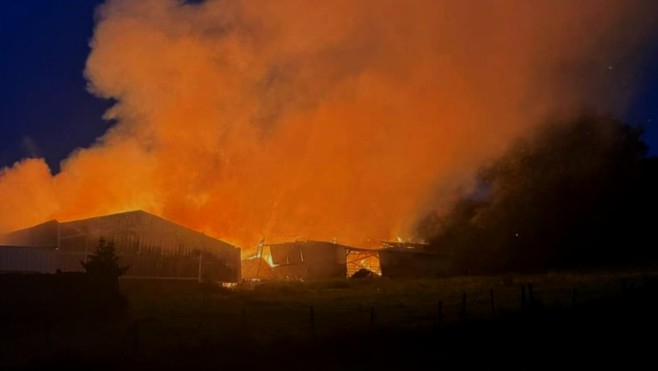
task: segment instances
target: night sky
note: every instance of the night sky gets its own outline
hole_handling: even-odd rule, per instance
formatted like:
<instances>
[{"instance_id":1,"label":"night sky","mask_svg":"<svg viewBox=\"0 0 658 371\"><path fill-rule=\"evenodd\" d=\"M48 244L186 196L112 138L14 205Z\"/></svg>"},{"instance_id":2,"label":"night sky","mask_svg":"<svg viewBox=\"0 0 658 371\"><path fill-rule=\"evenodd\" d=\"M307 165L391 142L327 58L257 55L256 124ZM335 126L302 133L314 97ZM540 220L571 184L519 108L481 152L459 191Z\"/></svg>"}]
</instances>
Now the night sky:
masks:
<instances>
[{"instance_id":1,"label":"night sky","mask_svg":"<svg viewBox=\"0 0 658 371\"><path fill-rule=\"evenodd\" d=\"M15 1L3 3L0 19L0 77L3 86L0 95L0 166L7 166L22 158L30 156L43 156L54 169L76 147L89 145L112 124L103 120L102 115L112 102L100 100L87 92L83 71L89 48L88 44L93 32L95 7L103 1Z\"/></svg>"},{"instance_id":2,"label":"night sky","mask_svg":"<svg viewBox=\"0 0 658 371\"><path fill-rule=\"evenodd\" d=\"M25 157L44 157L53 170L57 173L60 161L76 148L89 145L113 123L102 120L102 114L112 103L96 98L87 92L83 71L89 51L89 41L92 36L94 23L94 9L102 0L88 1L13 1L4 3L0 16L0 75L2 86L0 93L0 167L5 167ZM631 123L646 125L646 139L653 155L658 154L658 104L658 42L644 52L642 68L639 75L643 77L626 112L618 112L621 118Z\"/></svg>"}]
</instances>

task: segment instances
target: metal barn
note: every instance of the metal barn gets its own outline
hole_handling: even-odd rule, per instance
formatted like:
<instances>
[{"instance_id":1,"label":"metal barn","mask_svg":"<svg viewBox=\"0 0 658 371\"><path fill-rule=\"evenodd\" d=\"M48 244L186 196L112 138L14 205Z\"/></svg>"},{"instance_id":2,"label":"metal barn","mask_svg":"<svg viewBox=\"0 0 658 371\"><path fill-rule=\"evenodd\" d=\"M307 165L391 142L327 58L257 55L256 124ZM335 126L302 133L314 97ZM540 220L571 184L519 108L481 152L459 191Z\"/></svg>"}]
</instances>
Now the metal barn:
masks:
<instances>
[{"instance_id":1,"label":"metal barn","mask_svg":"<svg viewBox=\"0 0 658 371\"><path fill-rule=\"evenodd\" d=\"M125 278L186 279L196 279L205 281L236 282L240 281L240 249L222 241L210 237L144 211L127 212L68 222L51 221L29 228L10 233L0 238L0 243L12 247L0 247L0 271L40 271L44 273L52 273L57 270L66 271L82 271L81 260L85 261L98 245L100 238L113 242L122 265L130 266Z\"/></svg>"},{"instance_id":2,"label":"metal barn","mask_svg":"<svg viewBox=\"0 0 658 371\"><path fill-rule=\"evenodd\" d=\"M332 278L342 278L346 277L347 270L346 265L346 250L348 247L336 243L319 241L296 241L291 242L267 245L270 250L273 266L272 270L274 277L287 279L316 280Z\"/></svg>"},{"instance_id":3,"label":"metal barn","mask_svg":"<svg viewBox=\"0 0 658 371\"><path fill-rule=\"evenodd\" d=\"M382 242L383 249L378 250L382 276L392 278L419 278L442 277L450 275L451 271L449 264L449 259L444 255L436 253L427 249L428 245L422 244L399 242Z\"/></svg>"}]
</instances>

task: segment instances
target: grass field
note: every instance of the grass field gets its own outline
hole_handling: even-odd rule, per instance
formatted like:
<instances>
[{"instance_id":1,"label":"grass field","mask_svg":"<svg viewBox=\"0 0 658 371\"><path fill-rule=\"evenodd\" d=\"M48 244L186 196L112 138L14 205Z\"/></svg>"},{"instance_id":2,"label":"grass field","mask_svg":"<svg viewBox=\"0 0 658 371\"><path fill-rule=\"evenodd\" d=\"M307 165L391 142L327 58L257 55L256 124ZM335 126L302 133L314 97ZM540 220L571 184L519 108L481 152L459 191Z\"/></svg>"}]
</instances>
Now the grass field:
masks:
<instances>
[{"instance_id":1,"label":"grass field","mask_svg":"<svg viewBox=\"0 0 658 371\"><path fill-rule=\"evenodd\" d=\"M341 280L308 283L294 282L270 282L242 285L230 289L201 285L191 282L122 282L122 291L129 304L125 312L99 321L79 318L60 323L41 324L37 321L4 322L0 365L22 369L61 365L68 368L123 369L179 369L187 365L202 368L223 367L249 369L259 367L278 369L365 369L409 365L426 359L462 362L456 355L467 349L509 348L505 344L507 336L513 337L511 345L523 340L513 335L530 326L568 331L571 327L562 324L584 323L583 318L602 318L609 323L621 323L636 304L620 306L630 296L654 297L653 283L658 279L658 271L638 269L618 272L559 273L394 281L387 279ZM544 341L540 331L527 335L529 341ZM571 313L583 314L576 321Z\"/></svg>"}]
</instances>

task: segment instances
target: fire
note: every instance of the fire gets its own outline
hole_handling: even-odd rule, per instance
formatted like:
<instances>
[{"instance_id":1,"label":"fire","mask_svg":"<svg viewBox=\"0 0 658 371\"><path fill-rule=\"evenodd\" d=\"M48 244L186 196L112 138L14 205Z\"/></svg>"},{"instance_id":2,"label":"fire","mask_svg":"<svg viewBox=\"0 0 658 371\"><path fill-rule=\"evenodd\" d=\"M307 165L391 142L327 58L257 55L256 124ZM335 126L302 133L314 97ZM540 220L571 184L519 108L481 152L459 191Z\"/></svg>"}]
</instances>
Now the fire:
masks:
<instances>
[{"instance_id":1,"label":"fire","mask_svg":"<svg viewBox=\"0 0 658 371\"><path fill-rule=\"evenodd\" d=\"M51 219L68 220L133 209L143 209L249 249L263 236L298 235L359 246L363 238L394 239L398 235L412 235L417 218L433 208L441 209L470 187L471 176L480 165L500 152L516 137L530 128L550 109L577 103L583 94L557 75L595 53L611 65L627 45L613 40L601 46L615 32L620 18L635 20L639 31L643 22L626 2L558 2L551 0L527 2L382 1L378 0L309 2L290 0L262 2L209 0L196 5L174 0L152 1L110 0L101 8L85 72L92 93L118 102L106 115L118 123L89 148L78 149L62 162L61 173L53 174L42 159L28 159L0 171L0 232L25 227ZM375 269L369 258L359 263Z\"/></svg>"},{"instance_id":2,"label":"fire","mask_svg":"<svg viewBox=\"0 0 658 371\"><path fill-rule=\"evenodd\" d=\"M371 253L365 252L360 252L352 251L347 258L347 274L350 278L353 274L362 269L365 269L377 274L377 275L381 275L381 269L379 255L375 252Z\"/></svg>"}]
</instances>

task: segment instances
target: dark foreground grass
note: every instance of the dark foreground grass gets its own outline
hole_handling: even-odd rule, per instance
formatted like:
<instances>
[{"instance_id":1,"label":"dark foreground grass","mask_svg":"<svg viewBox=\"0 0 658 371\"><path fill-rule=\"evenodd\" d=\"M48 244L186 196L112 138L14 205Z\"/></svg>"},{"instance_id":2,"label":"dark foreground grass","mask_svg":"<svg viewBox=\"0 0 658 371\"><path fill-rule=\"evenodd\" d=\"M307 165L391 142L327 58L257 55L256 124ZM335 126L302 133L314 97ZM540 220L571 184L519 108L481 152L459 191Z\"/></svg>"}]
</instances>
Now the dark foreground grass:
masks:
<instances>
[{"instance_id":1,"label":"dark foreground grass","mask_svg":"<svg viewBox=\"0 0 658 371\"><path fill-rule=\"evenodd\" d=\"M3 321L0 345L0 369L144 369L178 370L185 369L281 369L285 370L414 369L436 368L455 369L537 369L586 367L631 366L647 361L655 344L651 336L657 328L658 290L655 271L634 271L621 272L557 273L531 276L459 277L447 279L399 281L376 279L354 281L340 280L314 283L274 282L228 289L201 286L191 283L151 282L122 282L122 290L130 305L126 313L99 321L80 317L42 327L37 320Z\"/></svg>"}]
</instances>

